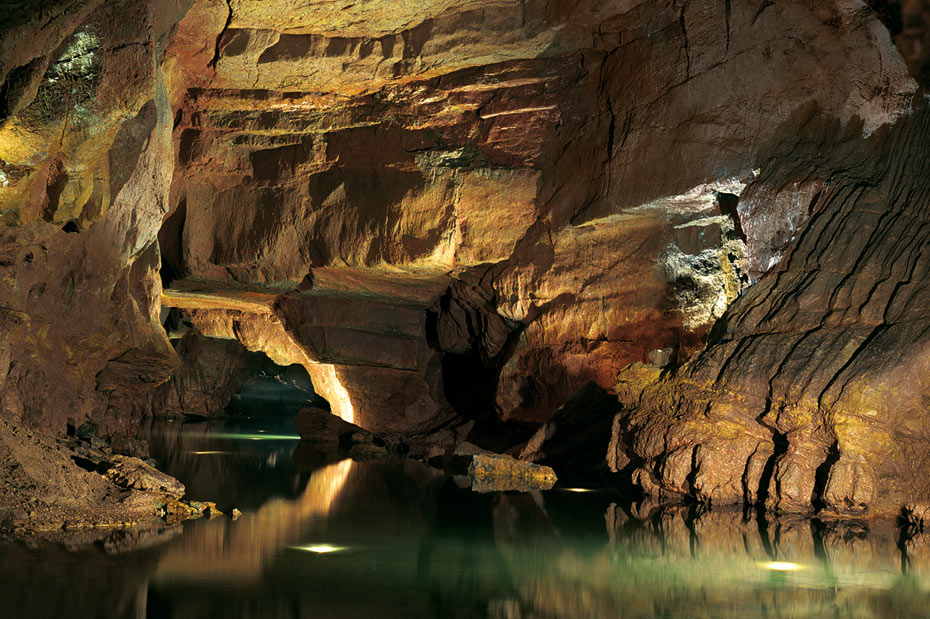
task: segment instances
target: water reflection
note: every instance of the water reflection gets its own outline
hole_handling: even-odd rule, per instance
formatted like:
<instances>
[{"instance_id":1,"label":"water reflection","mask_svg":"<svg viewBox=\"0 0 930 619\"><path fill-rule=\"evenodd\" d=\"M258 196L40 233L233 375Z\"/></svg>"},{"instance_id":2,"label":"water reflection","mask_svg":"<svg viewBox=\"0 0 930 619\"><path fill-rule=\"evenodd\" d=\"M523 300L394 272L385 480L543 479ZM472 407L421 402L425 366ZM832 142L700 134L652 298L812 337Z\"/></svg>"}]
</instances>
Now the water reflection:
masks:
<instances>
[{"instance_id":1,"label":"water reflection","mask_svg":"<svg viewBox=\"0 0 930 619\"><path fill-rule=\"evenodd\" d=\"M306 482L306 474L299 471L294 462L293 455L299 440L291 419L243 418L168 420L148 420L142 431L142 437L149 441L152 453L163 469L170 472L186 484L188 498L204 501L215 501L222 511L228 511L235 507L245 512L258 509L271 497L297 498Z\"/></svg>"},{"instance_id":2,"label":"water reflection","mask_svg":"<svg viewBox=\"0 0 930 619\"><path fill-rule=\"evenodd\" d=\"M182 543L170 545L160 557L155 576L157 582L179 581L184 582L209 581L213 583L254 581L259 578L268 562L282 550L299 541L307 534L313 519L328 515L333 502L345 483L353 467L352 460L344 460L315 471L300 496L294 500L273 498L253 513L246 513L236 521L226 519L216 522L192 523L185 535Z\"/></svg>"},{"instance_id":3,"label":"water reflection","mask_svg":"<svg viewBox=\"0 0 930 619\"><path fill-rule=\"evenodd\" d=\"M231 427L227 421L202 424L152 426L153 451L197 492L231 492L255 505L238 518L191 522L169 543L141 551L113 554L125 545L103 543L75 554L50 545L31 549L19 543L0 545L0 604L6 616L27 617L465 617L925 617L930 604L930 543L925 535L902 539L894 523L770 520L740 511L656 508L645 504L628 504L602 491L479 494L459 488L453 480L411 461L356 463L325 453L303 454L304 471L293 462L294 443L232 439L229 434L287 434L286 427Z\"/></svg>"}]
</instances>

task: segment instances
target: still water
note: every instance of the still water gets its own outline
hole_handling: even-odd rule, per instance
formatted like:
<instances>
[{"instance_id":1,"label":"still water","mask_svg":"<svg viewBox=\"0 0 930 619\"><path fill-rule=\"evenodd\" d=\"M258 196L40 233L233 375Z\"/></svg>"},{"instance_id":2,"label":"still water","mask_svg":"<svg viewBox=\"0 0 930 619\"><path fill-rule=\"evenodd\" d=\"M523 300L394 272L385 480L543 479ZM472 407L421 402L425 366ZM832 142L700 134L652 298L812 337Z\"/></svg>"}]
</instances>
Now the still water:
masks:
<instances>
[{"instance_id":1,"label":"still water","mask_svg":"<svg viewBox=\"0 0 930 619\"><path fill-rule=\"evenodd\" d=\"M631 617L930 617L930 542L922 536L906 539L892 526L763 520L741 512L649 509L604 492L561 488L539 494L478 494L460 487L454 479L412 461L359 463L299 446L289 422L263 421L155 422L147 429L154 455L165 469L187 483L189 498L216 501L221 509L240 508L242 517L187 522L151 535L123 533L81 548L14 543L0 544L0 617L101 617L199 618L485 617L504 618Z\"/></svg>"}]
</instances>

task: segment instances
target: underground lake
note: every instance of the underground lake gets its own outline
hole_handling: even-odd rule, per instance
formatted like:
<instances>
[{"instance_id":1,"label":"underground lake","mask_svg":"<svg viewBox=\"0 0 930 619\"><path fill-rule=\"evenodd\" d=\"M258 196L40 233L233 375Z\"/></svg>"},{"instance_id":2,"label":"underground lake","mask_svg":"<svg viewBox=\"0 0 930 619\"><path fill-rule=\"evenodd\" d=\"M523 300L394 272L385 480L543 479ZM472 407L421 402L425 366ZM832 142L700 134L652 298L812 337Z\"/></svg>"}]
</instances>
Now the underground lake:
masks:
<instances>
[{"instance_id":1,"label":"underground lake","mask_svg":"<svg viewBox=\"0 0 930 619\"><path fill-rule=\"evenodd\" d=\"M863 523L769 518L756 512L688 507L660 508L604 490L559 486L540 492L474 492L461 480L407 459L395 458L373 462L321 458L319 453L302 453L290 419L153 420L144 430L164 470L185 482L194 499L216 499L220 510L241 509L242 516L195 520L138 535L129 530L82 547L7 542L0 546L0 602L7 617L245 618L342 617L734 617L925 617L930 601L930 540Z\"/></svg>"}]
</instances>

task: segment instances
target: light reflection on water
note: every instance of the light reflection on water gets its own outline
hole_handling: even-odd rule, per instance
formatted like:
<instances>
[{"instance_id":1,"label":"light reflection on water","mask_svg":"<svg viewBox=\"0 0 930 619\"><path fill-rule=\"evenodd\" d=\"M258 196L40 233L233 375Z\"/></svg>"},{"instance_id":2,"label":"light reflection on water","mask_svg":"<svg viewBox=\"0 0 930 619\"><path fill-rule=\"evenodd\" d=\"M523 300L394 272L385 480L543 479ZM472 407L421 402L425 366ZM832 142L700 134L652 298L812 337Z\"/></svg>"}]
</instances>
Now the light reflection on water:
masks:
<instances>
[{"instance_id":1,"label":"light reflection on water","mask_svg":"<svg viewBox=\"0 0 930 619\"><path fill-rule=\"evenodd\" d=\"M156 457L187 483L194 499L218 499L222 508L240 506L242 518L190 522L175 539L151 549L113 554L119 545L99 546L75 553L44 545L32 550L20 544L0 545L0 603L9 617L221 617L228 618L329 617L876 617L926 617L930 608L930 541L922 536L903 542L894 526L796 520L762 521L735 511L657 510L626 504L608 492L552 491L540 494L478 494L459 488L454 481L412 461L358 463L296 447L290 440L252 442L230 436L240 434L288 435L287 426L243 427L244 422L213 421L196 424L153 423L150 436Z\"/></svg>"}]
</instances>

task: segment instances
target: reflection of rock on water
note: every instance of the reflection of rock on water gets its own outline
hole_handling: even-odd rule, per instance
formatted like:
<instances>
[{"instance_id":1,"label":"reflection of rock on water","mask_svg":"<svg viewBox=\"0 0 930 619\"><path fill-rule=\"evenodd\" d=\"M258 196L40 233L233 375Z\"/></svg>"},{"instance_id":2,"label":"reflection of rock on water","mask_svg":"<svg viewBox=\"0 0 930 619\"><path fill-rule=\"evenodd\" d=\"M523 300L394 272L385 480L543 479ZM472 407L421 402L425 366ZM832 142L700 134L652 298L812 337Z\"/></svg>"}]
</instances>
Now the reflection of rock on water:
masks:
<instances>
[{"instance_id":1,"label":"reflection of rock on water","mask_svg":"<svg viewBox=\"0 0 930 619\"><path fill-rule=\"evenodd\" d=\"M347 459L320 469L312 474L303 493L295 500L273 499L254 512L245 514L236 521L227 520L197 523L197 527L190 527L178 544L167 548L160 559L155 580L247 581L258 578L266 562L272 558L284 547L298 542L315 518L327 516L353 470L354 463Z\"/></svg>"},{"instance_id":2,"label":"reflection of rock on water","mask_svg":"<svg viewBox=\"0 0 930 619\"><path fill-rule=\"evenodd\" d=\"M750 616L803 617L922 617L930 605L930 572L924 566L930 555L918 556L917 549L928 546L923 534L898 546L899 531L893 522L824 522L804 518L758 521L754 515L747 519L741 510L697 512L683 507L635 514L610 503L605 514L609 542L584 545L558 535L558 521L528 531L526 526L516 526L515 513L520 512L520 523L527 523L526 510L534 508L532 502L522 501L518 507L511 496L503 496L494 511L497 545L508 566L517 597L493 600L488 608L492 617L544 616L548 617L645 616L743 617ZM547 517L544 509L535 520Z\"/></svg>"}]
</instances>

